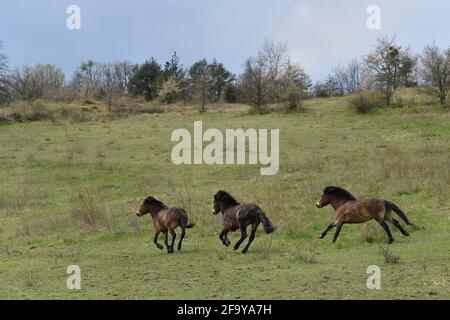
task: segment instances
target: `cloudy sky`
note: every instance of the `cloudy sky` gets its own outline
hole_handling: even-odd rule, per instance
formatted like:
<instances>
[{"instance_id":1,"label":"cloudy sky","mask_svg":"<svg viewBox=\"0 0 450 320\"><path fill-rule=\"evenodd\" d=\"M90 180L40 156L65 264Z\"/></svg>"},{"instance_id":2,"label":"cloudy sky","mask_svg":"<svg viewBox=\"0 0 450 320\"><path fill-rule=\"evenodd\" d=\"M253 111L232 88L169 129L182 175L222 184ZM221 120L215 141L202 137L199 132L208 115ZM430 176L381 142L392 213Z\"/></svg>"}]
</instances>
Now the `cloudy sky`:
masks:
<instances>
[{"instance_id":1,"label":"cloudy sky","mask_svg":"<svg viewBox=\"0 0 450 320\"><path fill-rule=\"evenodd\" d=\"M399 43L412 48L417 52L426 44L434 41L442 47L450 47L450 2L445 0L271 0L45 0L0 0L0 39L13 67L39 63L52 63L61 67L69 76L81 61L92 59L104 62L127 59L133 62L141 62L153 56L163 63L175 50L186 66L200 58L211 59L215 57L235 73L239 73L246 58L256 53L266 37L275 40L284 40L288 42L292 56L316 79L323 79L333 66L363 55L370 50L376 38L382 35L396 35ZM73 4L81 7L81 30L70 30L66 27L67 7ZM381 7L381 30L369 30L365 24L369 16L366 11L371 4Z\"/></svg>"}]
</instances>

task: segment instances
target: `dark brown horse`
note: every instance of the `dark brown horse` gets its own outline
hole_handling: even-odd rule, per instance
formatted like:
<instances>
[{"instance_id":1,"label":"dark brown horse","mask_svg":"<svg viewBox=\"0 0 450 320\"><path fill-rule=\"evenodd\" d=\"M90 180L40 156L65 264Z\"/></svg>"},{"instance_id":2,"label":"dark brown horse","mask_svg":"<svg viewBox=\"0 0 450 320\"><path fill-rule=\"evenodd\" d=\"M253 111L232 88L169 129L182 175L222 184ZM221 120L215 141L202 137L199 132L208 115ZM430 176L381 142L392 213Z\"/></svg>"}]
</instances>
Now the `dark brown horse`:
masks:
<instances>
[{"instance_id":1,"label":"dark brown horse","mask_svg":"<svg viewBox=\"0 0 450 320\"><path fill-rule=\"evenodd\" d=\"M383 199L373 198L367 199L363 201L357 201L353 195L344 189L337 187L329 186L324 189L323 194L320 200L316 205L320 209L330 204L336 212L336 218L335 223L329 225L327 229L321 234L320 238L323 239L331 229L336 227L336 231L334 236L333 243L336 241L343 225L348 224L364 223L373 219L377 221L385 231L391 244L394 240L391 233L387 221L399 229L404 236L409 236L409 234L401 225L398 220L394 219L391 215L392 210L408 225L412 225L402 210L398 206L391 202Z\"/></svg>"},{"instance_id":2,"label":"dark brown horse","mask_svg":"<svg viewBox=\"0 0 450 320\"><path fill-rule=\"evenodd\" d=\"M275 230L270 221L260 207L254 204L239 204L231 195L224 191L219 191L214 197L214 206L212 213L215 215L222 212L223 229L219 236L220 239L225 246L229 246L230 242L227 236L230 231L240 230L241 234L240 240L235 244L233 249L236 251L247 237L247 227L251 224L251 232L249 240L242 253L246 254L255 237L256 232L259 225L261 222L263 224L265 232L269 234Z\"/></svg>"},{"instance_id":3,"label":"dark brown horse","mask_svg":"<svg viewBox=\"0 0 450 320\"><path fill-rule=\"evenodd\" d=\"M185 210L181 208L169 208L160 201L152 197L146 198L136 214L139 217L149 213L151 214L155 231L154 242L157 247L162 250L163 246L158 243L158 238L161 232L164 236L164 242L167 248L169 254L173 252L176 235L175 229L179 227L181 228L181 234L178 246L178 250L181 250L182 246L182 242L185 236L185 229L194 227L194 224L188 224L188 216ZM172 236L172 240L170 246L168 242L168 235L169 231Z\"/></svg>"}]
</instances>

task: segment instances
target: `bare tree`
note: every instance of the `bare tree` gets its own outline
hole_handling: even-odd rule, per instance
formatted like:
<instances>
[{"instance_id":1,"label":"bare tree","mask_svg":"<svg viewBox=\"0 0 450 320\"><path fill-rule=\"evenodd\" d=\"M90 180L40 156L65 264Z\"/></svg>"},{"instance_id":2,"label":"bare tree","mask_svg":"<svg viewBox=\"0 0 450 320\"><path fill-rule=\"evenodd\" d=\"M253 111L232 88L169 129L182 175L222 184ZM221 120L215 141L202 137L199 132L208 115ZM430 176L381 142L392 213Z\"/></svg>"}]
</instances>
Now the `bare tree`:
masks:
<instances>
[{"instance_id":1,"label":"bare tree","mask_svg":"<svg viewBox=\"0 0 450 320\"><path fill-rule=\"evenodd\" d=\"M269 101L270 91L270 84L269 69L266 58L263 54L259 53L256 57L252 57L247 60L244 65L244 71L239 80L245 100L259 110Z\"/></svg>"},{"instance_id":2,"label":"bare tree","mask_svg":"<svg viewBox=\"0 0 450 320\"><path fill-rule=\"evenodd\" d=\"M115 76L117 78L119 87L118 86L119 92L119 94L126 94L128 89L128 87L130 80L136 71L138 67L138 66L128 61L123 61L119 62L115 62L114 64L114 68Z\"/></svg>"},{"instance_id":3,"label":"bare tree","mask_svg":"<svg viewBox=\"0 0 450 320\"><path fill-rule=\"evenodd\" d=\"M395 36L391 38L387 37L382 37L377 40L377 44L375 48L365 59L366 64L384 95L387 106L391 103L393 96L401 83L402 76L406 73L411 72L412 65L410 68L405 68L404 62L407 56L410 56L409 51L402 48L396 44Z\"/></svg>"},{"instance_id":4,"label":"bare tree","mask_svg":"<svg viewBox=\"0 0 450 320\"><path fill-rule=\"evenodd\" d=\"M292 110L296 110L300 107L302 99L303 99L307 96L309 88L311 87L311 78L306 73L301 65L293 63L289 60L283 73L280 80L281 88L281 96L284 100L288 102L288 108Z\"/></svg>"},{"instance_id":5,"label":"bare tree","mask_svg":"<svg viewBox=\"0 0 450 320\"><path fill-rule=\"evenodd\" d=\"M200 112L206 112L206 103L210 98L209 93L209 89L212 83L211 78L210 67L206 59L202 59L194 63L189 70L189 75L192 89L194 93L200 96L201 100Z\"/></svg>"},{"instance_id":6,"label":"bare tree","mask_svg":"<svg viewBox=\"0 0 450 320\"><path fill-rule=\"evenodd\" d=\"M283 41L277 42L271 41L273 40L266 39L264 43L263 47L260 53L262 59L266 65L267 70L269 79L269 94L270 100L274 101L278 101L280 97L281 89L281 78L287 67L289 63L289 51L287 43Z\"/></svg>"},{"instance_id":7,"label":"bare tree","mask_svg":"<svg viewBox=\"0 0 450 320\"><path fill-rule=\"evenodd\" d=\"M9 90L8 71L8 61L7 57L4 53L0 52L0 105L7 102L9 99ZM2 50L2 44L0 41L0 50Z\"/></svg>"},{"instance_id":8,"label":"bare tree","mask_svg":"<svg viewBox=\"0 0 450 320\"><path fill-rule=\"evenodd\" d=\"M447 99L450 88L450 49L448 49L443 52L439 49L437 45L433 44L425 47L421 60L423 77L430 86L434 94L438 97L441 104L445 106Z\"/></svg>"},{"instance_id":9,"label":"bare tree","mask_svg":"<svg viewBox=\"0 0 450 320\"><path fill-rule=\"evenodd\" d=\"M367 77L367 72L361 62L356 59L353 59L344 67L340 65L334 68L332 74L329 76L328 81L333 83L333 92L337 95L341 96L357 92L362 90L366 85Z\"/></svg>"},{"instance_id":10,"label":"bare tree","mask_svg":"<svg viewBox=\"0 0 450 320\"><path fill-rule=\"evenodd\" d=\"M103 65L102 70L101 87L104 92L107 101L108 109L111 113L112 109L113 100L120 94L123 89L122 83L123 79L123 75L117 72L117 64L109 63Z\"/></svg>"},{"instance_id":11,"label":"bare tree","mask_svg":"<svg viewBox=\"0 0 450 320\"><path fill-rule=\"evenodd\" d=\"M65 82L65 76L61 69L52 64L39 64L33 67L27 66L21 69L16 68L10 78L10 82L13 92L14 97L22 99L31 100L37 98L50 98L54 97L58 90L62 88Z\"/></svg>"},{"instance_id":12,"label":"bare tree","mask_svg":"<svg viewBox=\"0 0 450 320\"><path fill-rule=\"evenodd\" d=\"M75 72L71 82L74 89L76 90L88 98L98 93L101 88L102 80L104 77L105 65L101 63L95 62L91 60L86 61L88 62L83 62L78 68Z\"/></svg>"}]
</instances>

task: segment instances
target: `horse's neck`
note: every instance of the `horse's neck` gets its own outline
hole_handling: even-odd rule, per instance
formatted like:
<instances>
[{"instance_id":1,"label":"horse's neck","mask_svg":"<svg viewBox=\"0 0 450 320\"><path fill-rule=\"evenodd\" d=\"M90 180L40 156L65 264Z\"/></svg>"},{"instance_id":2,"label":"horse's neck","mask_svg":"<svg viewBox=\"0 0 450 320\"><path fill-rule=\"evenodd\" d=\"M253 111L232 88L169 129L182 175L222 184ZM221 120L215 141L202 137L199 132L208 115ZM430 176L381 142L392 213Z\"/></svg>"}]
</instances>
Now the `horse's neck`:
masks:
<instances>
[{"instance_id":1,"label":"horse's neck","mask_svg":"<svg viewBox=\"0 0 450 320\"><path fill-rule=\"evenodd\" d=\"M222 204L222 210L221 208L222 215L226 213L225 212L231 208L233 208L239 206L239 204L230 204L226 203L228 204Z\"/></svg>"},{"instance_id":2,"label":"horse's neck","mask_svg":"<svg viewBox=\"0 0 450 320\"><path fill-rule=\"evenodd\" d=\"M341 207L351 200L345 199L332 199L334 200L330 202L330 203L336 212L340 207Z\"/></svg>"},{"instance_id":3,"label":"horse's neck","mask_svg":"<svg viewBox=\"0 0 450 320\"><path fill-rule=\"evenodd\" d=\"M163 207L159 205L155 206L157 205L150 207L150 213L154 219L155 218L156 218L160 212L168 208L164 207Z\"/></svg>"}]
</instances>

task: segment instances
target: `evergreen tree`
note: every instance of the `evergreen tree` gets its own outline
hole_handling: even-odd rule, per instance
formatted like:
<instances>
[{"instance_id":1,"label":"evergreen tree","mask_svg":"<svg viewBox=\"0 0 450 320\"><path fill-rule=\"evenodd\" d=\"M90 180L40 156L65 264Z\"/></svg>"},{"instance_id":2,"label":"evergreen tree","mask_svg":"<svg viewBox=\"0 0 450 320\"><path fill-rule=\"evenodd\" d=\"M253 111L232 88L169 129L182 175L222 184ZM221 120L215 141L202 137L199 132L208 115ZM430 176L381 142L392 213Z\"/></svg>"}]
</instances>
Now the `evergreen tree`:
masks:
<instances>
[{"instance_id":1,"label":"evergreen tree","mask_svg":"<svg viewBox=\"0 0 450 320\"><path fill-rule=\"evenodd\" d=\"M162 77L162 71L161 67L155 59L151 58L152 59L146 61L143 65L140 66L131 79L129 83L129 92L133 95L143 95L146 100L151 100L157 97L159 88L160 88Z\"/></svg>"}]
</instances>

